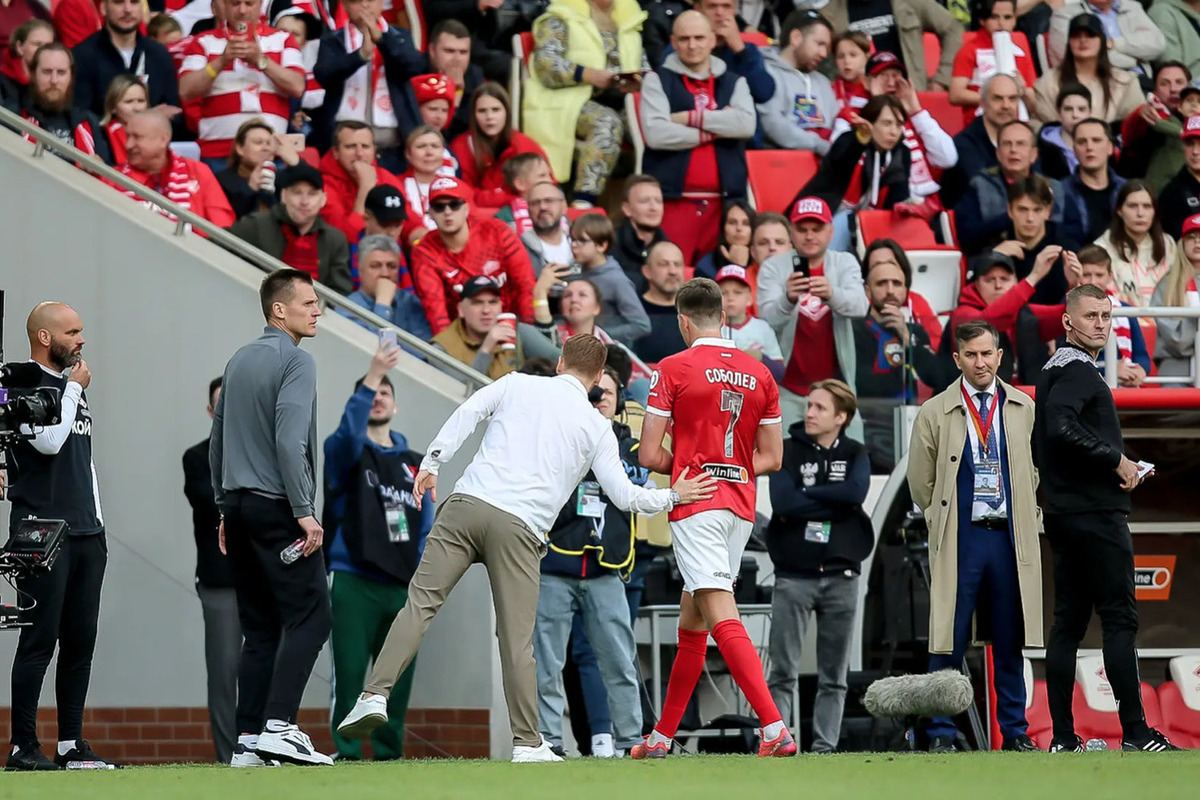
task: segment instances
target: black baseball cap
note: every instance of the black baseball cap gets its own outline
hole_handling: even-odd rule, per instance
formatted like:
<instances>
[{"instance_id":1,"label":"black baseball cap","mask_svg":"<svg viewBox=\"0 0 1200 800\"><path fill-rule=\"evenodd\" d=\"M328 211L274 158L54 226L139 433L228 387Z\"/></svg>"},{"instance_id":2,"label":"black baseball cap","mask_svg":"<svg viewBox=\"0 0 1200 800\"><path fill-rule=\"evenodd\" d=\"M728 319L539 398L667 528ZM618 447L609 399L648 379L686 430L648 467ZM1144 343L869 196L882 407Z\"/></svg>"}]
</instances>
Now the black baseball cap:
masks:
<instances>
[{"instance_id":1,"label":"black baseball cap","mask_svg":"<svg viewBox=\"0 0 1200 800\"><path fill-rule=\"evenodd\" d=\"M1101 19L1096 15L1084 12L1075 16L1070 20L1068 33L1068 37L1082 31L1101 38L1106 38L1105 30Z\"/></svg>"},{"instance_id":2,"label":"black baseball cap","mask_svg":"<svg viewBox=\"0 0 1200 800\"><path fill-rule=\"evenodd\" d=\"M365 209L371 212L377 221L383 224L406 220L406 211L404 199L399 190L391 185L384 184L377 186L370 190L365 199L364 204Z\"/></svg>"},{"instance_id":3,"label":"black baseball cap","mask_svg":"<svg viewBox=\"0 0 1200 800\"><path fill-rule=\"evenodd\" d=\"M1012 259L1005 254L993 251L988 251L972 257L968 262L967 278L969 282L975 280L995 267L999 266L1014 274L1016 273L1016 268Z\"/></svg>"},{"instance_id":4,"label":"black baseball cap","mask_svg":"<svg viewBox=\"0 0 1200 800\"><path fill-rule=\"evenodd\" d=\"M494 292L499 296L501 289L500 284L494 279L485 275L480 275L472 278L465 283L462 288L461 296L465 299L474 297L483 292Z\"/></svg>"},{"instance_id":5,"label":"black baseball cap","mask_svg":"<svg viewBox=\"0 0 1200 800\"><path fill-rule=\"evenodd\" d=\"M277 189L285 189L302 182L307 182L317 189L323 191L323 178L319 170L301 159L296 165L288 167L279 172L276 181Z\"/></svg>"}]
</instances>

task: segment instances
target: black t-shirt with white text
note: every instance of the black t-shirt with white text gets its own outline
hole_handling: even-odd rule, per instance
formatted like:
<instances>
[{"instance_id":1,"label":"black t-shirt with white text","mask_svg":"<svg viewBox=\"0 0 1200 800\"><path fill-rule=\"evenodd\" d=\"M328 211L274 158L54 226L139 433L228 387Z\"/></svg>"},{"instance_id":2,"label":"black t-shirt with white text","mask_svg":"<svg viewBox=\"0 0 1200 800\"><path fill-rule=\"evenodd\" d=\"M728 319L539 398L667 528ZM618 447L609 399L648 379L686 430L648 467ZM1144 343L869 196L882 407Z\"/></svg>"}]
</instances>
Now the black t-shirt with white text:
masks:
<instances>
[{"instance_id":1,"label":"black t-shirt with white text","mask_svg":"<svg viewBox=\"0 0 1200 800\"><path fill-rule=\"evenodd\" d=\"M10 491L8 496L13 505L11 518L19 519L31 516L47 519L63 519L70 527L70 534L77 536L90 535L103 532L104 527L93 461L92 444L93 420L84 391L80 397L69 434L56 454L45 454L38 451L30 441L22 441L14 448L15 464L9 464ZM61 392L67 387L67 377L43 368L41 386L57 388Z\"/></svg>"},{"instance_id":2,"label":"black t-shirt with white text","mask_svg":"<svg viewBox=\"0 0 1200 800\"><path fill-rule=\"evenodd\" d=\"M870 38L876 52L890 52L902 59L900 39L891 0L852 0L847 5L849 30L862 32Z\"/></svg>"}]
</instances>

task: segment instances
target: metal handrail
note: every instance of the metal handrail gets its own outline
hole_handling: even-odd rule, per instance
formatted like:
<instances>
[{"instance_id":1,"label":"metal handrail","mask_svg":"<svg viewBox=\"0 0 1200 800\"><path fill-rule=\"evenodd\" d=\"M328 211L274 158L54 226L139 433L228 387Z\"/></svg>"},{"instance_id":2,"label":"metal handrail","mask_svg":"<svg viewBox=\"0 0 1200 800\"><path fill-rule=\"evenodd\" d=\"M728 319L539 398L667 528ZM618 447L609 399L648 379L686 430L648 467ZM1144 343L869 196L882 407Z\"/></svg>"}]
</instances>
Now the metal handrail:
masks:
<instances>
[{"instance_id":1,"label":"metal handrail","mask_svg":"<svg viewBox=\"0 0 1200 800\"><path fill-rule=\"evenodd\" d=\"M1158 318L1200 318L1200 308L1182 307L1147 307L1117 306L1112 309L1113 317L1135 318L1139 317ZM1190 377L1148 377L1145 382L1162 385L1176 385L1200 388L1200 325L1195 338ZM1119 387L1117 368L1119 359L1116 338L1110 335L1105 345L1105 356L1104 375L1106 383L1113 388Z\"/></svg>"},{"instance_id":2,"label":"metal handrail","mask_svg":"<svg viewBox=\"0 0 1200 800\"><path fill-rule=\"evenodd\" d=\"M101 178L168 212L176 218L174 236L185 236L192 230L201 232L212 242L266 273L288 266L187 209L183 209L162 195L124 175L95 158L70 145L8 110L0 106L0 124L34 141L33 158L43 158L47 150L74 163L80 169ZM467 396L481 386L491 383L491 379L425 341L401 329L329 288L317 283L314 288L324 303L378 328L391 328L396 330L398 342L411 351L415 351L438 367L444 368L465 384Z\"/></svg>"}]
</instances>

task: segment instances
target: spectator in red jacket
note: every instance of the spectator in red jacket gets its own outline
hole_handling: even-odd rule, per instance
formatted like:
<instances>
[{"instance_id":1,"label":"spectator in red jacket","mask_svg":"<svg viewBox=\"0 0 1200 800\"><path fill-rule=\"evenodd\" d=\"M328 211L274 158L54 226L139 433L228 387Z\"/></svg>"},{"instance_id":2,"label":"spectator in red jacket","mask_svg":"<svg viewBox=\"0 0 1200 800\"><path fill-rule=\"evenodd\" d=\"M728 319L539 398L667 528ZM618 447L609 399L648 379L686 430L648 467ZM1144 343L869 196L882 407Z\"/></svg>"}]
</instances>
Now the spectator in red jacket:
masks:
<instances>
[{"instance_id":1,"label":"spectator in red jacket","mask_svg":"<svg viewBox=\"0 0 1200 800\"><path fill-rule=\"evenodd\" d=\"M44 4L35 0L0 0L0 50L7 49L18 27L29 20L37 18L48 22L52 19L50 13L47 9L48 4Z\"/></svg>"},{"instance_id":2,"label":"spectator in red jacket","mask_svg":"<svg viewBox=\"0 0 1200 800\"><path fill-rule=\"evenodd\" d=\"M39 47L55 41L55 30L51 24L43 20L34 18L20 25L14 32L8 47L3 50L3 55L0 59L0 102L17 106L31 76L33 58Z\"/></svg>"},{"instance_id":3,"label":"spectator in red jacket","mask_svg":"<svg viewBox=\"0 0 1200 800\"><path fill-rule=\"evenodd\" d=\"M101 29L102 19L97 3L92 0L60 0L53 8L52 20L62 42L71 49Z\"/></svg>"},{"instance_id":4,"label":"spectator in red jacket","mask_svg":"<svg viewBox=\"0 0 1200 800\"><path fill-rule=\"evenodd\" d=\"M114 78L108 89L104 102L105 115L101 121L107 133L112 150L114 164L120 165L126 163L126 133L125 128L135 115L147 109L149 102L147 89L135 75L123 74Z\"/></svg>"},{"instance_id":5,"label":"spectator in red jacket","mask_svg":"<svg viewBox=\"0 0 1200 800\"><path fill-rule=\"evenodd\" d=\"M479 87L471 97L469 113L469 131L456 138L451 144L451 150L460 165L462 179L476 189L475 202L478 208L497 209L509 203L513 198L504 180L503 165L507 160L520 153L536 153L546 158L544 151L533 139L513 129L509 95L499 84L488 82Z\"/></svg>"},{"instance_id":6,"label":"spectator in red jacket","mask_svg":"<svg viewBox=\"0 0 1200 800\"><path fill-rule=\"evenodd\" d=\"M322 218L345 234L348 241L356 241L364 226L363 215L367 194L378 185L400 186L400 181L395 175L376 165L376 149L373 129L365 123L357 120L344 120L336 124L333 135L333 145L321 160L320 167L324 180L327 202L321 214Z\"/></svg>"},{"instance_id":7,"label":"spectator in red jacket","mask_svg":"<svg viewBox=\"0 0 1200 800\"><path fill-rule=\"evenodd\" d=\"M127 162L118 168L120 172L162 195L177 205L200 216L219 227L229 227L235 222L235 215L225 194L208 166L200 162L180 156L170 149L171 123L165 114L156 110L148 110L135 115L126 126L126 140ZM170 219L175 219L169 212L143 200L144 205L157 211ZM132 192L126 191L127 196L136 197Z\"/></svg>"},{"instance_id":8,"label":"spectator in red jacket","mask_svg":"<svg viewBox=\"0 0 1200 800\"><path fill-rule=\"evenodd\" d=\"M455 170L447 169L444 161L445 141L442 133L431 125L422 125L413 130L407 137L405 155L409 168L400 176L401 188L405 201L407 216L400 241L406 249L414 247L419 240L437 227L429 211L429 190L433 182L440 176L455 177Z\"/></svg>"},{"instance_id":9,"label":"spectator in red jacket","mask_svg":"<svg viewBox=\"0 0 1200 800\"><path fill-rule=\"evenodd\" d=\"M469 218L471 188L456 178L438 177L432 182L429 192L429 209L438 230L422 238L413 251L412 270L415 287L435 336L449 326L457 311L462 284L474 276L483 275L494 278L500 285L504 311L517 314L521 321L533 324L532 292L534 283L533 269L528 254L516 235L505 223L490 217Z\"/></svg>"}]
</instances>

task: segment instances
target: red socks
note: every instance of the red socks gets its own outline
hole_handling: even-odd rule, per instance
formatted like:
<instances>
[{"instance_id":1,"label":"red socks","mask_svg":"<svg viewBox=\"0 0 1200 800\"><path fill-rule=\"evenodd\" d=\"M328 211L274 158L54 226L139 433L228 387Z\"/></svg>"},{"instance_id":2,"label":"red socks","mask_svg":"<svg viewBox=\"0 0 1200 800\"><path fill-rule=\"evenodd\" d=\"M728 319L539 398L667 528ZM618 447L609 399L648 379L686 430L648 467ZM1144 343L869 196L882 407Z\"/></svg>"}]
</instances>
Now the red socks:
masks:
<instances>
[{"instance_id":1,"label":"red socks","mask_svg":"<svg viewBox=\"0 0 1200 800\"><path fill-rule=\"evenodd\" d=\"M678 629L678 641L677 652L672 668L660 718L654 730L666 738L673 738L677 730L688 702L703 671L707 652L708 632Z\"/></svg>"},{"instance_id":2,"label":"red socks","mask_svg":"<svg viewBox=\"0 0 1200 800\"><path fill-rule=\"evenodd\" d=\"M763 727L781 720L781 715L770 694L763 672L761 661L740 620L730 619L718 623L712 630L712 635L736 683L746 697L759 719Z\"/></svg>"}]
</instances>

